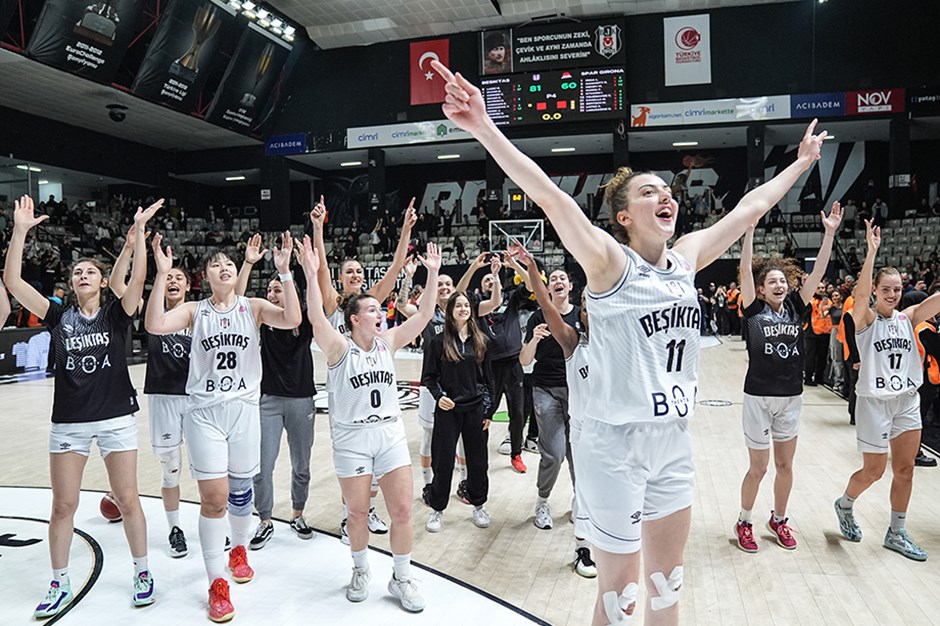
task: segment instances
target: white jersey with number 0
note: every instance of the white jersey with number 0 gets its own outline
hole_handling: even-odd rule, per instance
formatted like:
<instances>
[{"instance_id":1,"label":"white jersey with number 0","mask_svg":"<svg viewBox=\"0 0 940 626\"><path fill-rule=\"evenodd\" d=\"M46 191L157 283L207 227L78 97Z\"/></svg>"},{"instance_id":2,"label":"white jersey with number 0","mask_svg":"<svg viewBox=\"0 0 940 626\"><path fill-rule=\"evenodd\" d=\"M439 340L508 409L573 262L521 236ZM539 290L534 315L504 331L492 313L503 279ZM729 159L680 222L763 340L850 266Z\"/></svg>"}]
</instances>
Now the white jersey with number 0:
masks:
<instances>
[{"instance_id":1,"label":"white jersey with number 0","mask_svg":"<svg viewBox=\"0 0 940 626\"><path fill-rule=\"evenodd\" d=\"M202 408L233 399L241 399L254 404L259 404L261 372L260 336L249 300L240 295L228 311L217 311L207 298L197 303L193 321L190 363L186 388L190 408Z\"/></svg>"},{"instance_id":2,"label":"white jersey with number 0","mask_svg":"<svg viewBox=\"0 0 940 626\"><path fill-rule=\"evenodd\" d=\"M614 424L636 422L664 422L689 419L693 413L696 396L701 317L694 281L695 271L687 260L672 250L667 251L668 268L655 268L627 246L623 248L628 258L624 272L613 288L603 293L590 293L591 347L588 356L591 378L591 391L586 399L584 417Z\"/></svg>"},{"instance_id":3,"label":"white jersey with number 0","mask_svg":"<svg viewBox=\"0 0 940 626\"><path fill-rule=\"evenodd\" d=\"M392 349L382 338L376 338L371 350L365 351L347 337L347 349L340 361L329 367L327 378L331 426L356 427L369 426L397 419L401 412L398 400L397 382Z\"/></svg>"},{"instance_id":4,"label":"white jersey with number 0","mask_svg":"<svg viewBox=\"0 0 940 626\"><path fill-rule=\"evenodd\" d=\"M875 320L863 330L856 332L856 342L858 346L860 361L859 376L856 391L857 395L884 399L898 396L906 393L915 394L923 381L923 371L911 321L904 313L895 312L890 319L875 313Z\"/></svg>"}]
</instances>

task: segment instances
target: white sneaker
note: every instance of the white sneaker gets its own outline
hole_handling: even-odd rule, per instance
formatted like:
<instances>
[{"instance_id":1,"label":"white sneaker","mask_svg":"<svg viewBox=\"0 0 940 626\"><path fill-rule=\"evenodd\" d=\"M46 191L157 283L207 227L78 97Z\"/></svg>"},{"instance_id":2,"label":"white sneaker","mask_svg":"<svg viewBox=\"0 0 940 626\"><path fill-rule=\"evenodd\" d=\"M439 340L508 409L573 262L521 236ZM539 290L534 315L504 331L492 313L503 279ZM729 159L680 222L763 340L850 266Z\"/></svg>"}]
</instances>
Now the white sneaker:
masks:
<instances>
[{"instance_id":1,"label":"white sneaker","mask_svg":"<svg viewBox=\"0 0 940 626\"><path fill-rule=\"evenodd\" d=\"M537 528L542 529L553 529L553 520L551 514L551 510L547 502L544 502L536 506L534 523Z\"/></svg>"},{"instance_id":2,"label":"white sneaker","mask_svg":"<svg viewBox=\"0 0 940 626\"><path fill-rule=\"evenodd\" d=\"M527 438L526 437L523 447L524 450L533 453L540 454L540 452L537 439Z\"/></svg>"},{"instance_id":3,"label":"white sneaker","mask_svg":"<svg viewBox=\"0 0 940 626\"><path fill-rule=\"evenodd\" d=\"M590 550L588 547L576 548L576 558L573 564L574 569L578 575L587 578L595 578L597 575L596 565L591 557Z\"/></svg>"},{"instance_id":4,"label":"white sneaker","mask_svg":"<svg viewBox=\"0 0 940 626\"><path fill-rule=\"evenodd\" d=\"M345 517L341 522L341 528L340 539L342 544L349 546L350 542L347 531L347 520Z\"/></svg>"},{"instance_id":5,"label":"white sneaker","mask_svg":"<svg viewBox=\"0 0 940 626\"><path fill-rule=\"evenodd\" d=\"M354 567L351 580L349 584L346 588L346 596L348 601L357 603L364 601L368 596L368 587L371 577L370 569L362 569Z\"/></svg>"},{"instance_id":6,"label":"white sneaker","mask_svg":"<svg viewBox=\"0 0 940 626\"><path fill-rule=\"evenodd\" d=\"M500 454L507 455L511 454L511 439L508 435L502 442L498 448L498 451Z\"/></svg>"},{"instance_id":7,"label":"white sneaker","mask_svg":"<svg viewBox=\"0 0 940 626\"><path fill-rule=\"evenodd\" d=\"M431 510L426 526L426 530L432 533L436 533L442 530L442 518L443 512L441 511Z\"/></svg>"},{"instance_id":8,"label":"white sneaker","mask_svg":"<svg viewBox=\"0 0 940 626\"><path fill-rule=\"evenodd\" d=\"M414 580L415 579L399 580L393 575L388 585L388 590L391 595L399 599L403 608L410 612L420 612L424 610L425 606L425 601L418 590Z\"/></svg>"},{"instance_id":9,"label":"white sneaker","mask_svg":"<svg viewBox=\"0 0 940 626\"><path fill-rule=\"evenodd\" d=\"M479 528L488 528L490 525L490 517L485 508L481 505L480 507L474 507L472 515L473 524Z\"/></svg>"},{"instance_id":10,"label":"white sneaker","mask_svg":"<svg viewBox=\"0 0 940 626\"><path fill-rule=\"evenodd\" d=\"M374 507L370 509L368 519L368 526L371 533L378 534L384 534L388 533L389 529L388 525L376 514Z\"/></svg>"}]
</instances>

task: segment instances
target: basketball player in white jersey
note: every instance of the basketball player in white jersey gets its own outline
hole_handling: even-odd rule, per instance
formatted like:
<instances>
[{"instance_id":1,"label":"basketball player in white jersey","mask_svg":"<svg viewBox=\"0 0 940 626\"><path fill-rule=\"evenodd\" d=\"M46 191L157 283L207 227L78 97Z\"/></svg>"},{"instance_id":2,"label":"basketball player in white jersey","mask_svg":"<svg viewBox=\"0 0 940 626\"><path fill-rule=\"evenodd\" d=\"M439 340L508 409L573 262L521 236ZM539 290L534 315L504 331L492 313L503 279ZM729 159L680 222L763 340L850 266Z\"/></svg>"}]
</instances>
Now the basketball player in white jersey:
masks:
<instances>
[{"instance_id":1,"label":"basketball player in white jersey","mask_svg":"<svg viewBox=\"0 0 940 626\"><path fill-rule=\"evenodd\" d=\"M525 266L527 275L526 285L530 285L544 316L549 331L561 347L565 358L565 369L568 393L569 439L572 457L577 456L585 402L588 395L588 381L589 369L587 361L589 322L586 306L586 291L582 290L581 304L579 310L580 332L568 323L554 304L547 288L542 282L538 266L523 246L510 246L510 254ZM577 483L573 483L574 494L571 516L575 524L574 534L576 543L574 569L580 575L587 578L597 577L596 566L592 558L584 527L584 520L579 520Z\"/></svg>"},{"instance_id":2,"label":"basketball player in white jersey","mask_svg":"<svg viewBox=\"0 0 940 626\"><path fill-rule=\"evenodd\" d=\"M855 321L857 344L860 356L856 411L857 447L863 454L863 467L852 475L844 493L834 504L841 532L846 539L857 542L862 540L862 531L854 517L853 508L855 500L885 473L889 449L892 457L892 481L890 493L891 517L883 546L916 561L926 561L927 553L910 538L904 527L911 494L915 459L920 446L921 422L918 389L923 381L923 369L913 330L917 325L940 313L940 294L934 294L919 304L898 312L903 288L900 274L893 266L880 269L872 280L875 258L881 242L880 227L873 227L872 220L866 220L867 253L855 286L852 316ZM869 307L869 293L874 293L875 307Z\"/></svg>"},{"instance_id":3,"label":"basketball player in white jersey","mask_svg":"<svg viewBox=\"0 0 940 626\"><path fill-rule=\"evenodd\" d=\"M842 206L834 201L830 215L821 214L825 232L812 272L796 291L802 272L791 260L772 258L753 259L754 226L750 227L745 235L740 260L741 303L749 361L744 384L742 419L745 443L749 456L749 467L741 486L741 510L735 529L738 547L745 552L756 552L759 548L754 538L751 517L761 481L767 470L772 440L776 474L774 484L774 507L767 525L779 545L786 549L796 549L797 543L791 532L786 513L793 480L793 460L796 450L803 390L802 381L804 342L803 322L808 305L828 266L834 237L842 218Z\"/></svg>"},{"instance_id":4,"label":"basketball player in white jersey","mask_svg":"<svg viewBox=\"0 0 940 626\"><path fill-rule=\"evenodd\" d=\"M49 444L52 503L49 526L49 547L53 576L48 592L33 614L41 620L60 613L73 599L68 572L74 517L79 501L82 477L92 443L95 439L106 467L111 492L123 516L124 528L134 564L134 606L146 606L155 602L155 586L148 566L146 521L140 504L137 485L137 428L134 414L139 407L126 365L126 338L145 285L146 261L136 264L123 298L116 300L104 300L107 287L106 267L95 259L82 259L71 266L70 285L76 301L68 306L50 301L21 278L22 254L29 230L49 218L45 216L35 217L33 200L26 195L15 203L13 231L3 272L11 294L28 310L42 320L50 332L55 374L52 425ZM147 222L163 204L162 199L144 210L139 208L133 220L138 232L145 232ZM143 236L136 241L134 255L138 260L147 258Z\"/></svg>"},{"instance_id":5,"label":"basketball player in white jersey","mask_svg":"<svg viewBox=\"0 0 940 626\"><path fill-rule=\"evenodd\" d=\"M146 328L151 334L164 335L192 329L192 352L186 390L189 398L182 426L189 449L191 473L198 482L201 502L199 536L210 587L209 592L209 618L214 621L228 621L234 614L224 570L225 518L227 502L231 528L232 546L228 566L236 583L251 581L255 574L247 562L246 548L250 533L252 505L252 478L260 469L260 420L259 407L261 372L259 324L285 329L296 328L302 320L297 293L294 289L285 290L282 308L260 298L245 298L236 294L237 268L233 259L224 252L213 251L206 255L203 272L212 296L198 302L188 302L167 311L163 305L173 261L170 248L163 250L159 233L153 240L154 258L157 270L147 310ZM294 279L289 270L292 242L289 233L283 233L281 247L274 250L274 261L282 284Z\"/></svg>"},{"instance_id":6,"label":"basketball player in white jersey","mask_svg":"<svg viewBox=\"0 0 940 626\"><path fill-rule=\"evenodd\" d=\"M388 592L399 599L403 608L412 612L422 611L425 604L411 575L412 521L413 486L410 457L399 405L393 354L399 349L408 345L429 322L434 310L434 293L429 288L422 296L419 313L395 328L381 331L383 313L379 300L366 294L355 295L347 302L344 314L349 334L339 333L324 314L321 294L315 279L321 257L311 248L309 237L304 238L304 269L308 281L307 306L316 341L326 357L329 368L327 386L331 397L330 420L334 463L343 496L349 510L347 527L354 566L351 581L346 588L346 598L352 602L362 602L368 597L370 574L368 562L368 528L369 494L373 476L377 476L392 521L390 541L394 564L394 573L388 585ZM442 259L436 246L431 242L422 261L428 272L428 284L435 284Z\"/></svg>"},{"instance_id":7,"label":"basketball player in white jersey","mask_svg":"<svg viewBox=\"0 0 940 626\"><path fill-rule=\"evenodd\" d=\"M799 147L797 160L772 180L746 194L735 209L713 226L682 237L671 251L665 244L674 234L678 207L669 187L658 175L621 168L608 184L606 194L614 237L592 226L580 206L505 137L487 115L480 89L434 60L433 67L446 79L444 115L481 142L505 172L544 212L586 274L592 326L589 371L604 374L592 377L590 394L585 405L576 468L586 533L597 561L599 592L594 613L594 625L625 622L635 609L642 546L648 595L647 624L678 624L678 595L683 579L682 560L691 521L693 469L688 421L696 403L700 313L694 281L695 272L714 261L775 205L817 159L825 133L814 137L815 120L808 128Z\"/></svg>"},{"instance_id":8,"label":"basketball player in white jersey","mask_svg":"<svg viewBox=\"0 0 940 626\"><path fill-rule=\"evenodd\" d=\"M319 201L310 212L310 218L314 233L313 244L319 255L320 267L316 278L323 296L325 313L334 328L342 333L347 333L343 312L343 305L348 298L363 292L364 284L364 269L357 259L345 259L339 269L339 281L343 293L337 292L333 285L325 249L323 225L328 213L322 195ZM394 288L399 274L405 263L412 230L417 220L413 197L405 211L400 237L391 264L382 278L364 292L375 298L380 302L384 302ZM378 534L388 533L388 526L374 511L374 502L378 489L377 476L372 488L368 525L371 532ZM344 502L343 518L341 522L341 540L348 545L349 541L347 530L348 509Z\"/></svg>"}]
</instances>

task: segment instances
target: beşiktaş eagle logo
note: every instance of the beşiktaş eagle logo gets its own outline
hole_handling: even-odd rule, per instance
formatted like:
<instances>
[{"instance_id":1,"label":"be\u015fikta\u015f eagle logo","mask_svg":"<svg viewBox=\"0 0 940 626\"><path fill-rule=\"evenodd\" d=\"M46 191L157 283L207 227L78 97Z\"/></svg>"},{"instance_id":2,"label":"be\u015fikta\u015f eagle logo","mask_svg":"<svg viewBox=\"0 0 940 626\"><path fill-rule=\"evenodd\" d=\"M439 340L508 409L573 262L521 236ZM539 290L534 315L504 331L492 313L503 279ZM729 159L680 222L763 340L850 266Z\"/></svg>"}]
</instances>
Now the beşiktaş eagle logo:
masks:
<instances>
[{"instance_id":1,"label":"be\u015fikta\u015f eagle logo","mask_svg":"<svg viewBox=\"0 0 940 626\"><path fill-rule=\"evenodd\" d=\"M617 54L622 49L621 28L617 25L603 25L598 27L595 33L595 48L598 53L608 59Z\"/></svg>"}]
</instances>

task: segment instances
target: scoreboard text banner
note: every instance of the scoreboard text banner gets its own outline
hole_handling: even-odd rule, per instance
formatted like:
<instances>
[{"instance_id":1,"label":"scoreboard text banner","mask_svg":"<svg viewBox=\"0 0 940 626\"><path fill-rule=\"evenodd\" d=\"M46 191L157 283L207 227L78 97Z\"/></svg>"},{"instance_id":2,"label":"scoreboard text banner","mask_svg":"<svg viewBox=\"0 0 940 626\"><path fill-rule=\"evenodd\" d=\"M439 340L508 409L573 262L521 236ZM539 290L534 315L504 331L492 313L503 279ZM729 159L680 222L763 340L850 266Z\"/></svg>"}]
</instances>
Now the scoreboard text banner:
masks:
<instances>
[{"instance_id":1,"label":"scoreboard text banner","mask_svg":"<svg viewBox=\"0 0 940 626\"><path fill-rule=\"evenodd\" d=\"M140 29L141 14L148 0L46 0L26 51L27 56L43 63L101 83L111 83L116 74L130 42Z\"/></svg>"},{"instance_id":2,"label":"scoreboard text banner","mask_svg":"<svg viewBox=\"0 0 940 626\"><path fill-rule=\"evenodd\" d=\"M517 28L480 32L480 75L494 75L587 67L624 66L626 62L623 37L625 23L623 18L548 25L528 26Z\"/></svg>"},{"instance_id":3,"label":"scoreboard text banner","mask_svg":"<svg viewBox=\"0 0 940 626\"><path fill-rule=\"evenodd\" d=\"M229 6L216 0L173 0L161 15L153 40L148 49L132 87L133 92L143 97L186 112L192 111L215 65L224 57L219 53L221 45L230 37L234 38L238 27L234 12Z\"/></svg>"}]
</instances>

